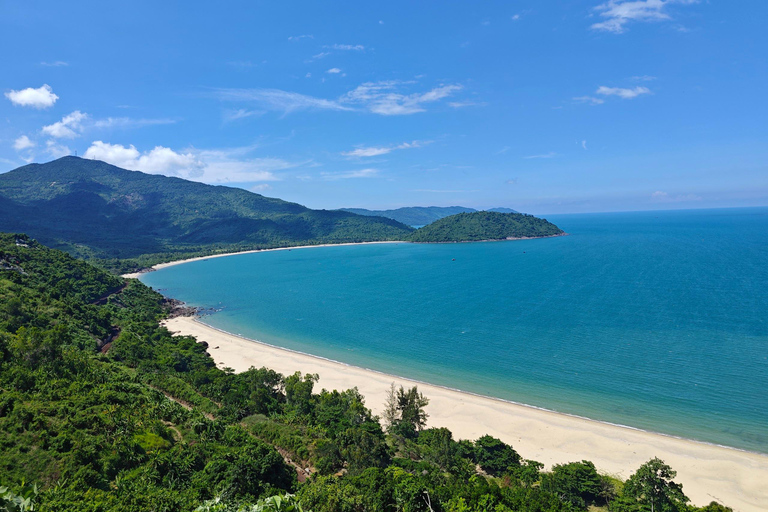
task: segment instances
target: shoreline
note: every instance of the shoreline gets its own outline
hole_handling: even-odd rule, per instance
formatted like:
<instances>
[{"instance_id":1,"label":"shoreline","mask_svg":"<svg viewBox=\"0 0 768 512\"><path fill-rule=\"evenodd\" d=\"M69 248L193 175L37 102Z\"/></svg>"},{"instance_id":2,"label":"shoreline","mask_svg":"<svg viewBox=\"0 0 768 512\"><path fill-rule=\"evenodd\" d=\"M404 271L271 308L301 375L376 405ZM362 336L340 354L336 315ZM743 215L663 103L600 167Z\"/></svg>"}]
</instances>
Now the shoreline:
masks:
<instances>
[{"instance_id":1,"label":"shoreline","mask_svg":"<svg viewBox=\"0 0 768 512\"><path fill-rule=\"evenodd\" d=\"M168 267L190 262L237 255L298 249L363 245L380 244L439 244L462 243L497 242L542 239L565 236L569 236L569 233L564 232L559 234L533 237L517 237L501 239L473 240L454 242L413 242L405 240L382 241L360 242L350 242L334 244L330 243L325 244L294 246L289 246L266 249L256 249L194 257L171 261L154 265L151 267L135 272L121 275L122 278L130 279L128 278L138 279L141 275Z\"/></svg>"},{"instance_id":2,"label":"shoreline","mask_svg":"<svg viewBox=\"0 0 768 512\"><path fill-rule=\"evenodd\" d=\"M698 507L715 500L740 511L748 512L768 509L768 491L764 485L768 478L768 455L644 430L634 427L599 421L402 377L252 340L212 327L193 317L178 317L164 321L164 325L174 332L195 337L208 343L208 352L219 367L229 367L239 372L264 366L286 375L299 371L321 375L316 389L347 389L356 386L366 399L366 406L378 415L381 411L390 382L406 386L417 385L430 401L428 427L448 427L457 439L475 439L488 433L510 444L524 457L540 461L548 468L555 464L585 459L593 461L600 471L625 479L647 460L658 456L679 473L675 481L683 484L685 492Z\"/></svg>"},{"instance_id":3,"label":"shoreline","mask_svg":"<svg viewBox=\"0 0 768 512\"><path fill-rule=\"evenodd\" d=\"M563 412L538 406L451 387L409 377L387 373L382 371L353 364L330 358L276 345L247 337L243 335L230 332L213 326L203 321L200 313L192 316L181 315L180 317L189 318L194 322L224 335L237 338L272 349L318 360L346 367L377 374L389 378L422 386L429 386L439 388L447 391L526 408L544 412L597 423L605 425L679 440L709 446L742 452L768 458L768 453L764 453L717 443L688 438L678 435L669 434L604 420L599 420L576 414Z\"/></svg>"},{"instance_id":4,"label":"shoreline","mask_svg":"<svg viewBox=\"0 0 768 512\"><path fill-rule=\"evenodd\" d=\"M121 275L120 277L128 279L132 278L137 279L142 275L150 272L177 265L191 262L230 256L266 252L313 248L364 245L377 244L388 244L411 243L407 241L372 241L370 242L352 242L333 244L325 244L279 247L267 249L256 249L225 253L181 259L157 264L137 272L129 273Z\"/></svg>"}]
</instances>

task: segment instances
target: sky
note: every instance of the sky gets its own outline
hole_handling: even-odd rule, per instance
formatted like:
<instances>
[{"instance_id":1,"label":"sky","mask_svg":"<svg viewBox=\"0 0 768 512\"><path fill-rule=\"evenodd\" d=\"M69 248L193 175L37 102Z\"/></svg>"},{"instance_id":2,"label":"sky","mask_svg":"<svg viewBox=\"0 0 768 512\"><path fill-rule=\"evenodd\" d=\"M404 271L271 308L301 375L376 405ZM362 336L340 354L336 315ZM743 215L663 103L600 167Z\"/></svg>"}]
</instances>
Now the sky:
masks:
<instances>
[{"instance_id":1,"label":"sky","mask_svg":"<svg viewBox=\"0 0 768 512\"><path fill-rule=\"evenodd\" d=\"M60 2L0 0L0 172L73 154L130 169L237 187L317 208L429 206L508 207L534 214L768 205L768 3L761 0L632 0L353 2L282 1L212 2Z\"/></svg>"}]
</instances>

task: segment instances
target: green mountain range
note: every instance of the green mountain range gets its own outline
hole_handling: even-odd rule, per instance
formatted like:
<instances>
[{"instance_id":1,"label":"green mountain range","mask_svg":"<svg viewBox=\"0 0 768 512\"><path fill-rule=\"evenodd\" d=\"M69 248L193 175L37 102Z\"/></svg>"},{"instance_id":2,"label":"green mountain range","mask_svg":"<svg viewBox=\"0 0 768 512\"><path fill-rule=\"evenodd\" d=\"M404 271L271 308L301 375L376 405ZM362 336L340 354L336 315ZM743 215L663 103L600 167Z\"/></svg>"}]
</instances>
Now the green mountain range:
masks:
<instances>
[{"instance_id":1,"label":"green mountain range","mask_svg":"<svg viewBox=\"0 0 768 512\"><path fill-rule=\"evenodd\" d=\"M183 255L309 244L355 242L405 239L414 229L388 218L362 216L342 211L312 210L301 205L226 186L213 186L181 179L126 170L102 162L69 156L44 164L30 164L0 175L0 231L26 233L49 246L62 249L80 257L124 259L156 254L161 259L174 259Z\"/></svg>"},{"instance_id":2,"label":"green mountain range","mask_svg":"<svg viewBox=\"0 0 768 512\"><path fill-rule=\"evenodd\" d=\"M404 207L396 209L384 210L371 210L359 208L345 208L341 210L361 215L370 216L378 216L390 218L409 226L417 227L424 226L442 218L461 213L469 213L479 211L472 208L457 206L441 207L432 206L428 207ZM509 208L493 208L486 211L502 213L519 213L514 210Z\"/></svg>"}]
</instances>

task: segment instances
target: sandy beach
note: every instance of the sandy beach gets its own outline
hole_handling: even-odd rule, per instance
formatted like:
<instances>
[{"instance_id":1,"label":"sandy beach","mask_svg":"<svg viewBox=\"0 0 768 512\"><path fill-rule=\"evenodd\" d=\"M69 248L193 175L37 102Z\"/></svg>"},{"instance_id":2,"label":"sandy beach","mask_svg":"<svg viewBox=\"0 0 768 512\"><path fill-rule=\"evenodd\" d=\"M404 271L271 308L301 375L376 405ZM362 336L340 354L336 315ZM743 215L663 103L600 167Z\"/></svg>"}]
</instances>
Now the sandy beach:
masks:
<instances>
[{"instance_id":1,"label":"sandy beach","mask_svg":"<svg viewBox=\"0 0 768 512\"><path fill-rule=\"evenodd\" d=\"M377 241L375 242L360 242L332 244L325 244L283 247L268 249L262 249L233 252L176 260L155 265L149 269L138 272L124 274L120 277L137 279L144 273L181 264L190 262L236 255L275 251L284 251L288 250L327 247L379 244L404 243L411 243L403 241Z\"/></svg>"},{"instance_id":2,"label":"sandy beach","mask_svg":"<svg viewBox=\"0 0 768 512\"><path fill-rule=\"evenodd\" d=\"M366 404L377 414L381 412L390 383L407 386L417 385L430 401L428 427L448 427L458 439L474 439L486 434L497 437L512 445L525 458L537 460L549 467L554 464L587 459L594 462L599 471L625 479L642 464L653 457L659 457L679 473L675 481L683 484L685 492L696 506L703 506L714 500L725 504L740 512L768 511L768 456L656 434L552 412L426 384L279 348L245 339L210 327L190 317L179 317L167 321L165 325L173 332L192 336L209 344L209 352L220 368L229 367L238 372L254 367L268 367L286 375L296 371L319 374L320 379L315 389L346 389L356 386L366 399Z\"/></svg>"}]
</instances>

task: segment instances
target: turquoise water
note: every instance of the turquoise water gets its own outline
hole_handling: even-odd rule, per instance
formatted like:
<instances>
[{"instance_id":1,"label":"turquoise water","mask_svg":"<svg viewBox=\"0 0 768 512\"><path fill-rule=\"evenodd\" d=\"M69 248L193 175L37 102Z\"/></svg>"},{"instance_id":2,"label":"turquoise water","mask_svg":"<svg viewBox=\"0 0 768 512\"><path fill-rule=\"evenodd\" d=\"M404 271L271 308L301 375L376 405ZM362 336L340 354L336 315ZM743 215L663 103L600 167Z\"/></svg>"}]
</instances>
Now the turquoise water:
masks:
<instances>
[{"instance_id":1,"label":"turquoise water","mask_svg":"<svg viewBox=\"0 0 768 512\"><path fill-rule=\"evenodd\" d=\"M204 320L217 328L284 347L450 387L642 429L768 453L768 208L731 209L547 216L571 236L547 239L463 244L386 244L303 249L239 255L187 263L144 275L142 282L193 305L220 309Z\"/></svg>"}]
</instances>

